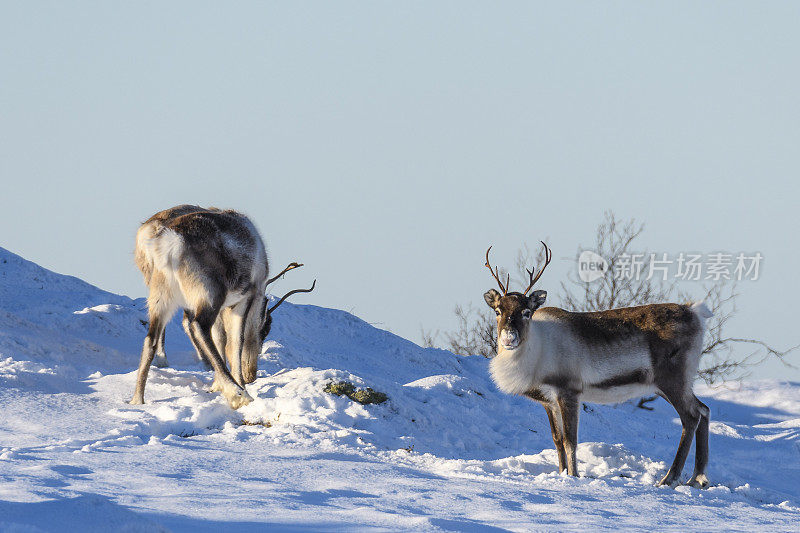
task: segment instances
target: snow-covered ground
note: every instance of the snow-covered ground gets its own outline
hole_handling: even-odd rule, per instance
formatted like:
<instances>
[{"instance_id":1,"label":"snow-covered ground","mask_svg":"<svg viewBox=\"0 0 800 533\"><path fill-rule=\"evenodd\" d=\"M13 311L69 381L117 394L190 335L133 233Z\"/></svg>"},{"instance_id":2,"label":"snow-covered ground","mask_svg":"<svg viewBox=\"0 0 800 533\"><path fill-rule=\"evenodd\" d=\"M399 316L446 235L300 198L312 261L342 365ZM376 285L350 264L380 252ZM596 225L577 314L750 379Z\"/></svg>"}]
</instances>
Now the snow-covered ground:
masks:
<instances>
[{"instance_id":1,"label":"snow-covered ground","mask_svg":"<svg viewBox=\"0 0 800 533\"><path fill-rule=\"evenodd\" d=\"M600 529L800 530L800 383L761 381L715 389L698 386L699 396L712 408L710 489L654 487L674 455L681 429L675 411L660 398L649 413L630 404L585 407L580 426L579 479L558 475L545 411L533 402L500 394L489 380L486 359L420 347L342 311L286 303L279 310L260 360L259 379L247 388L256 401L235 412L218 395L207 392L212 374L203 370L176 320L167 331L167 349L172 368L152 368L143 406L129 406L146 318L144 302L108 293L72 277L55 274L0 248L0 531L216 531L227 525L242 530L400 530L497 531ZM387 403L364 406L322 391L327 382L344 379L387 393Z\"/></svg>"}]
</instances>

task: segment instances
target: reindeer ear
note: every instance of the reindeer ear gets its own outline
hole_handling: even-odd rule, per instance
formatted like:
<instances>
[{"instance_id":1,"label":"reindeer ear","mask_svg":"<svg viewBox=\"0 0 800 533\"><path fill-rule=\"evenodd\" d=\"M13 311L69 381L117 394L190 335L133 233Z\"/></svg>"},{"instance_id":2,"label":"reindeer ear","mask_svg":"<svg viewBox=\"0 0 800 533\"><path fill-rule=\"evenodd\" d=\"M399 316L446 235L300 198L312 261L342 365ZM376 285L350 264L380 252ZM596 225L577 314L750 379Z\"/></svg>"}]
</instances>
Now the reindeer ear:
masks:
<instances>
[{"instance_id":1,"label":"reindeer ear","mask_svg":"<svg viewBox=\"0 0 800 533\"><path fill-rule=\"evenodd\" d=\"M530 294L528 301L528 306L531 310L535 310L544 304L547 296L547 292L543 290L535 290Z\"/></svg>"},{"instance_id":2,"label":"reindeer ear","mask_svg":"<svg viewBox=\"0 0 800 533\"><path fill-rule=\"evenodd\" d=\"M499 292L495 289L491 289L484 294L484 298L489 307L496 308L499 303L501 296Z\"/></svg>"}]
</instances>

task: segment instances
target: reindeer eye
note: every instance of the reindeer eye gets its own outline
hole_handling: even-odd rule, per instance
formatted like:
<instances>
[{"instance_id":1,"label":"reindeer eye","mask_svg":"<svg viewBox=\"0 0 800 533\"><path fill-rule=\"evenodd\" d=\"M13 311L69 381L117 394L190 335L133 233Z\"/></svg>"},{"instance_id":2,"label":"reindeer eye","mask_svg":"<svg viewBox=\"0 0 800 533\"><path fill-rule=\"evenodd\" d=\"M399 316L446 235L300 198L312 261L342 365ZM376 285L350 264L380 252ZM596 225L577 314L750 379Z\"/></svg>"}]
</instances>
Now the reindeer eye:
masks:
<instances>
[{"instance_id":1,"label":"reindeer eye","mask_svg":"<svg viewBox=\"0 0 800 533\"><path fill-rule=\"evenodd\" d=\"M532 314L531 310L527 309L526 309L522 311L522 316L527 319L531 318Z\"/></svg>"},{"instance_id":2,"label":"reindeer eye","mask_svg":"<svg viewBox=\"0 0 800 533\"><path fill-rule=\"evenodd\" d=\"M495 309L495 312L497 316L500 316L501 312L497 309Z\"/></svg>"}]
</instances>

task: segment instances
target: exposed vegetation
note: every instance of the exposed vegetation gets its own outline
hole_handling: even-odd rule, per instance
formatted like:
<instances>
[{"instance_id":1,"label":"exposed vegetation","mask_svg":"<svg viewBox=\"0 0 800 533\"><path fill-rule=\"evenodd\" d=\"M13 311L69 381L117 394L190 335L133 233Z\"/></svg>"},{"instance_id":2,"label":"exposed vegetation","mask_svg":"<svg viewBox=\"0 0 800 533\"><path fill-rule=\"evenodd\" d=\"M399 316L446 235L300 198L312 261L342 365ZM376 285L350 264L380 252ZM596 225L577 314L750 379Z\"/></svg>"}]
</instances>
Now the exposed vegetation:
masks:
<instances>
[{"instance_id":1,"label":"exposed vegetation","mask_svg":"<svg viewBox=\"0 0 800 533\"><path fill-rule=\"evenodd\" d=\"M372 404L379 404L384 402L389 398L386 394L375 390L369 387L357 389L351 382L345 381L329 382L322 391L339 396L344 395L354 401L363 405Z\"/></svg>"},{"instance_id":2,"label":"exposed vegetation","mask_svg":"<svg viewBox=\"0 0 800 533\"><path fill-rule=\"evenodd\" d=\"M261 426L267 428L268 428L272 427L272 423L269 421L250 421L243 419L240 423L240 425L247 426Z\"/></svg>"}]
</instances>

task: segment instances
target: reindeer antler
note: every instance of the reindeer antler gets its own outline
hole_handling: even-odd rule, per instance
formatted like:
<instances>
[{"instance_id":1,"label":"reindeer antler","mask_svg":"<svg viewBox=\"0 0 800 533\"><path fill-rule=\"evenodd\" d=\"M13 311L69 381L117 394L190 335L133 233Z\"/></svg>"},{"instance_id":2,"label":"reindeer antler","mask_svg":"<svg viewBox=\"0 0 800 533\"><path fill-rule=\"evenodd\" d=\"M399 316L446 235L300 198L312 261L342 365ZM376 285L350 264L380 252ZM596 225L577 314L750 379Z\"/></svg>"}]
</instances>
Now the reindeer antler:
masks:
<instances>
[{"instance_id":1,"label":"reindeer antler","mask_svg":"<svg viewBox=\"0 0 800 533\"><path fill-rule=\"evenodd\" d=\"M277 275L273 277L268 280L266 285L269 285L289 271L293 269L298 268L304 266L304 265L296 262L292 262Z\"/></svg>"},{"instance_id":2,"label":"reindeer antler","mask_svg":"<svg viewBox=\"0 0 800 533\"><path fill-rule=\"evenodd\" d=\"M491 245L487 250L486 255L486 260L485 265L490 271L497 282L499 286L502 291L503 295L507 294L510 283L510 274L508 274L506 285L504 286L499 277L499 266L493 269L490 264L489 259L489 253L492 247Z\"/></svg>"},{"instance_id":3,"label":"reindeer antler","mask_svg":"<svg viewBox=\"0 0 800 533\"><path fill-rule=\"evenodd\" d=\"M540 241L544 247L545 255L545 263L534 277L534 271L525 268L529 275L530 283L523 293L526 297L530 291L541 276L545 269L551 261L552 257L552 252L543 241ZM487 250L486 255L486 260L485 265L490 271L497 282L503 294L506 295L510 286L510 274L507 275L506 283L504 286L499 277L499 267L492 268L489 259L489 254L492 247L491 245Z\"/></svg>"},{"instance_id":4,"label":"reindeer antler","mask_svg":"<svg viewBox=\"0 0 800 533\"><path fill-rule=\"evenodd\" d=\"M267 314L270 314L290 296L297 293L304 292L310 292L314 290L316 282L315 278L310 289L296 289L287 293L273 306L267 310ZM304 266L302 263L292 262L277 275L269 279L266 284L267 285L272 283L289 271Z\"/></svg>"},{"instance_id":5,"label":"reindeer antler","mask_svg":"<svg viewBox=\"0 0 800 533\"><path fill-rule=\"evenodd\" d=\"M545 269L551 261L552 257L552 252L543 241L540 241L544 247L545 255L545 262L543 266L539 269L538 273L534 278L534 271L525 268L529 275L530 282L528 286L523 293L525 296L530 291L541 276Z\"/></svg>"},{"instance_id":6,"label":"reindeer antler","mask_svg":"<svg viewBox=\"0 0 800 533\"><path fill-rule=\"evenodd\" d=\"M283 296L275 305L269 308L267 314L270 314L290 296L294 294L303 292L305 293L313 291L316 283L316 279L312 282L312 286L308 289L297 289L290 291Z\"/></svg>"}]
</instances>

